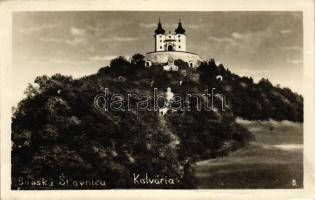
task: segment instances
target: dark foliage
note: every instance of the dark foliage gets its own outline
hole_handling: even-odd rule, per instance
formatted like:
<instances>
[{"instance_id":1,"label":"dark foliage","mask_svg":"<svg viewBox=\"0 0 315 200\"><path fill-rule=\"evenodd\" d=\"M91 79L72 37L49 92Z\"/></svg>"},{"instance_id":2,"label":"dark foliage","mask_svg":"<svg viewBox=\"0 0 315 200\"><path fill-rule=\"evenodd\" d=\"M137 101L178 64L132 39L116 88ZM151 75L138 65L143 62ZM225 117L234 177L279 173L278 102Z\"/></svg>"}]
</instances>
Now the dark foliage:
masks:
<instances>
[{"instance_id":1,"label":"dark foliage","mask_svg":"<svg viewBox=\"0 0 315 200\"><path fill-rule=\"evenodd\" d=\"M36 78L34 86L30 84L26 91L27 97L20 102L13 115L12 122L12 189L41 189L40 185L19 185L19 178L34 180L39 177L45 177L59 181L59 176L63 175L72 179L106 179L106 188L174 188L193 187L188 171L191 160L213 158L219 156L226 156L228 153L244 146L251 137L247 130L235 122L235 116L239 116L249 119L265 119L272 118L278 120L286 119L294 121L303 121L303 100L301 96L286 88L273 87L267 79L263 79L256 85L251 78L237 76L222 66L216 66L214 62L202 63L197 71L189 69L184 62L179 60L175 62L181 67L179 72L166 72L162 70L162 66L153 66L147 69L144 65L144 57L140 54L135 54L129 63L123 56L112 60L109 67L101 68L97 74L74 80L70 77L57 74L51 77L45 75ZM127 93L143 94L152 94L154 86L161 94L168 87L172 87L172 91L177 94L194 93L202 93L205 88L214 88L226 96L229 108L225 111L185 111L171 112L163 116L156 112L141 112L131 111L101 112L95 109L93 105L94 97L98 94L103 93L105 88L110 88L109 97L116 93L127 95ZM177 178L181 180L177 185L160 185L138 186L133 184L133 173L146 173ZM199 74L199 81L189 78L194 74ZM65 188L56 186L52 188L42 187L42 189L63 189ZM223 76L223 81L216 80L217 75ZM100 188L96 186L86 186L85 188ZM137 102L136 98L131 98L130 102ZM191 108L197 102L191 101ZM181 85L173 82L183 81ZM78 189L73 186L68 188Z\"/></svg>"},{"instance_id":2,"label":"dark foliage","mask_svg":"<svg viewBox=\"0 0 315 200\"><path fill-rule=\"evenodd\" d=\"M252 78L243 77L233 74L227 69L226 69L221 65L217 67L213 61L208 63L202 63L198 70L200 74L200 83L205 85L209 88L216 88L216 91L225 95L228 105L235 116L239 116L246 119L253 120L265 120L271 118L275 120L288 120L292 121L303 122L303 96L293 92L288 88L282 88L273 86L271 82L267 79L261 79L258 83L254 83ZM223 81L216 81L216 75L220 75L223 77Z\"/></svg>"}]
</instances>

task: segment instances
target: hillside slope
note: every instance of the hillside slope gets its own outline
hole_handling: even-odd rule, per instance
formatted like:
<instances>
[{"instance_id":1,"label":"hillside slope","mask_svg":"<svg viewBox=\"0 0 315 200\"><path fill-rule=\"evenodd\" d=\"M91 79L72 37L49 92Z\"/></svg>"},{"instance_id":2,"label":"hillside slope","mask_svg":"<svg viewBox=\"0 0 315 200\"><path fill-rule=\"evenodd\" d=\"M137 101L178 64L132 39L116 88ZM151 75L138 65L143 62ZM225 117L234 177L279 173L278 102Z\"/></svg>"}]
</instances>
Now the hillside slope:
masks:
<instances>
[{"instance_id":1,"label":"hillside slope","mask_svg":"<svg viewBox=\"0 0 315 200\"><path fill-rule=\"evenodd\" d=\"M303 121L303 100L301 96L292 92L288 89L275 88L268 80L262 80L256 85L251 78L241 77L233 74L222 66L216 66L214 62L202 63L200 67L195 70L188 67L186 63L179 60L174 62L180 67L179 71L163 71L162 65L152 66L146 69L142 55L136 54L130 62L121 57L112 60L110 66L102 68L96 74L77 79L59 74L49 77L44 75L36 78L34 85L29 85L26 91L27 97L20 102L13 115L12 122L12 189L55 189L72 188L76 189L109 188L191 188L195 187L193 181L190 177L189 162L197 160L225 156L235 150L245 146L252 137L248 130L235 121L235 116L240 116L246 119L264 119L271 118L279 120ZM220 102L215 100L214 108L209 111L196 109L197 100L191 100L188 104L191 110L170 110L162 115L159 111L138 111L139 95L147 95L151 98L147 102L153 103L154 87L158 95L164 95L168 87L176 94L203 94L205 90L215 88L217 92L225 96L226 101L225 110L222 111ZM92 180L101 179L106 181L106 186L84 185L80 187L73 185L55 185L51 187L25 184L20 185L21 177L25 180L35 180L40 177L46 177L57 183L61 175L66 177L70 180ZM104 94L105 88L108 88L108 98L126 105L130 101L131 110L103 111L95 109L95 97L100 94ZM174 178L175 183L170 185L160 184L137 184L132 180L135 174ZM117 100L114 94L120 94L125 97L129 94L137 94L131 97ZM217 75L222 75L223 81L216 80ZM159 100L158 104L165 104Z\"/></svg>"}]
</instances>

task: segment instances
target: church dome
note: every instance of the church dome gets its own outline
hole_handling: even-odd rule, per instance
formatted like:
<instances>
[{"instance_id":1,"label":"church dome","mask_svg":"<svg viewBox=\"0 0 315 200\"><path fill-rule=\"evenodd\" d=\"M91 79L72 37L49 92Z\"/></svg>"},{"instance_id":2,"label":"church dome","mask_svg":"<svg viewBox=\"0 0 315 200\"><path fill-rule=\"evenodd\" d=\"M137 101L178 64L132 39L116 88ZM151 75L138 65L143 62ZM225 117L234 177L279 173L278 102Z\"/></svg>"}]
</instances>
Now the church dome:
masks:
<instances>
[{"instance_id":1,"label":"church dome","mask_svg":"<svg viewBox=\"0 0 315 200\"><path fill-rule=\"evenodd\" d=\"M164 34L165 32L165 31L162 27L160 20L159 21L158 26L156 30L155 29L155 34Z\"/></svg>"},{"instance_id":2,"label":"church dome","mask_svg":"<svg viewBox=\"0 0 315 200\"><path fill-rule=\"evenodd\" d=\"M181 23L179 20L178 26L175 30L175 33L178 34L185 34L185 28L184 30Z\"/></svg>"}]
</instances>

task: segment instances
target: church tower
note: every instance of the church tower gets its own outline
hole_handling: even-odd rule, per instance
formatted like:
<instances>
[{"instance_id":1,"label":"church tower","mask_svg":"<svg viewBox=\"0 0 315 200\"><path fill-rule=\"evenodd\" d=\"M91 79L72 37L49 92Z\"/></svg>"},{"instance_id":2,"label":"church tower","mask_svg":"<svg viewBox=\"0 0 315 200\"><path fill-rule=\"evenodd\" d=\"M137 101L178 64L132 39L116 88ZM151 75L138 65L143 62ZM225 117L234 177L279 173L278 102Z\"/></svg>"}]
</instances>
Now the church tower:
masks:
<instances>
[{"instance_id":1,"label":"church tower","mask_svg":"<svg viewBox=\"0 0 315 200\"><path fill-rule=\"evenodd\" d=\"M175 35L170 32L167 34L165 34L165 30L162 27L162 25L159 18L159 20L158 26L155 30L155 36L154 34L155 40L155 50L156 52L165 51L181 51L185 52L186 50L186 39L185 30L182 26L182 24L180 20L179 21L178 26L175 30Z\"/></svg>"},{"instance_id":2,"label":"church tower","mask_svg":"<svg viewBox=\"0 0 315 200\"><path fill-rule=\"evenodd\" d=\"M159 19L157 27L154 31L154 51L146 53L145 62L146 60L146 66L150 66L155 63L166 64L163 68L165 70L178 70L172 61L181 60L187 63L191 68L195 68L199 66L201 62L201 59L199 55L191 52L188 52L186 48L186 31L183 27L181 20L178 21L177 27L174 32L168 31L168 33L163 29L161 21Z\"/></svg>"},{"instance_id":3,"label":"church tower","mask_svg":"<svg viewBox=\"0 0 315 200\"><path fill-rule=\"evenodd\" d=\"M164 43L165 37L165 31L162 27L162 25L160 21L160 17L159 20L159 21L157 29L155 31L155 36L154 34L155 40L155 51L165 51Z\"/></svg>"},{"instance_id":4,"label":"church tower","mask_svg":"<svg viewBox=\"0 0 315 200\"><path fill-rule=\"evenodd\" d=\"M176 50L179 51L186 51L186 39L185 30L182 26L181 20L179 20L178 26L175 30L176 46Z\"/></svg>"}]
</instances>

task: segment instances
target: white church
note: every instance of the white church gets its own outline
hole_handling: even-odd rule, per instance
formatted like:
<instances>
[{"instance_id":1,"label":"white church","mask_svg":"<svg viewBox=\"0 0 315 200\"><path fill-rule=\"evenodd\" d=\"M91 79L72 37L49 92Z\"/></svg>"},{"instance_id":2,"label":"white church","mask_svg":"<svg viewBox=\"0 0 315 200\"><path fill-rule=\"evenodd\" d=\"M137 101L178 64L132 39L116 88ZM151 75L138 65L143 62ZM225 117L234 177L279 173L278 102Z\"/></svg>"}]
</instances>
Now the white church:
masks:
<instances>
[{"instance_id":1,"label":"white church","mask_svg":"<svg viewBox=\"0 0 315 200\"><path fill-rule=\"evenodd\" d=\"M166 34L159 19L159 22L154 35L154 41L155 47L153 52L146 53L146 66L150 66L155 63L155 64L168 63L164 66L164 70L168 71L172 70L177 71L178 67L174 65L174 61L180 59L188 63L189 67L195 68L199 66L201 59L199 55L197 54L186 51L186 32L182 25L181 21L179 21L178 26L175 30L175 34L170 32Z\"/></svg>"}]
</instances>

